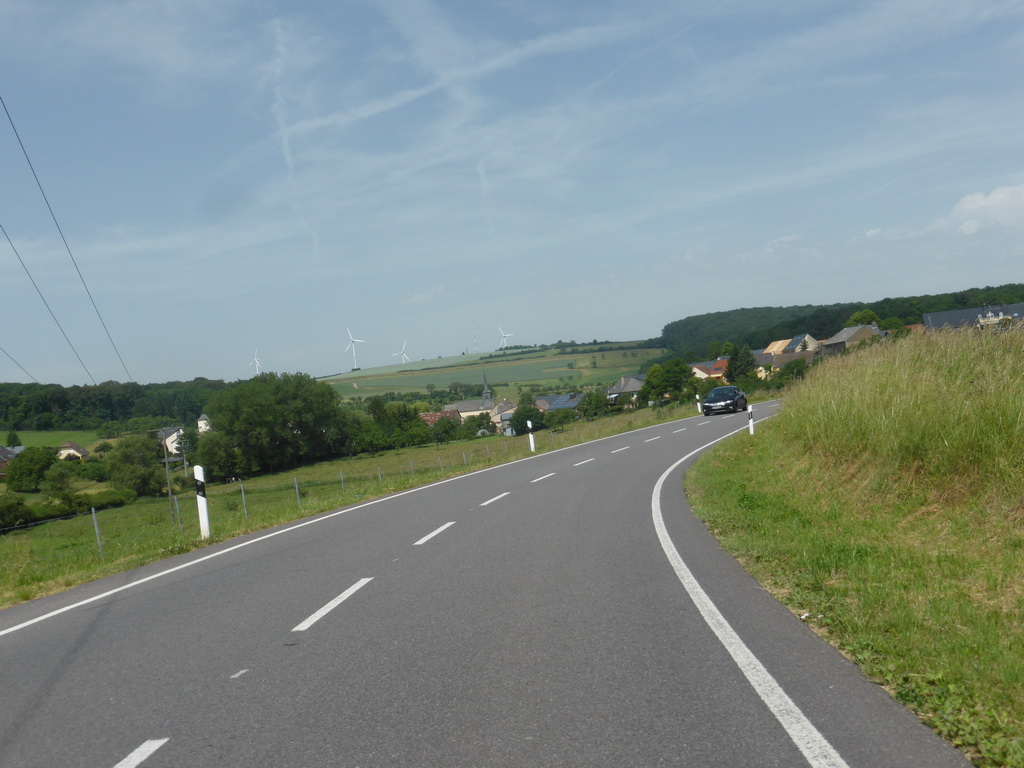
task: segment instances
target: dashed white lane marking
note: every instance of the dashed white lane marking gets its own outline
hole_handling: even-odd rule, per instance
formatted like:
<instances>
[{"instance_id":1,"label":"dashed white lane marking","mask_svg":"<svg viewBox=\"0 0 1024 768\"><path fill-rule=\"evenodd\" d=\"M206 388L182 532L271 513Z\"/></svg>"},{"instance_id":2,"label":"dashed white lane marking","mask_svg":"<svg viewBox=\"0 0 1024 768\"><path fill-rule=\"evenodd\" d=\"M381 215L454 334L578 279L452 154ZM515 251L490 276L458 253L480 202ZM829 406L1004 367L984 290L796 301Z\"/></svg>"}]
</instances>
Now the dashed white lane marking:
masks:
<instances>
[{"instance_id":1,"label":"dashed white lane marking","mask_svg":"<svg viewBox=\"0 0 1024 768\"><path fill-rule=\"evenodd\" d=\"M540 481L551 477L555 475L557 473L552 472L542 476L530 481L532 483L536 483Z\"/></svg>"},{"instance_id":2,"label":"dashed white lane marking","mask_svg":"<svg viewBox=\"0 0 1024 768\"><path fill-rule=\"evenodd\" d=\"M434 531L419 540L415 542L413 546L418 546L423 544L450 527L455 524L454 520L443 525Z\"/></svg>"},{"instance_id":3,"label":"dashed white lane marking","mask_svg":"<svg viewBox=\"0 0 1024 768\"><path fill-rule=\"evenodd\" d=\"M361 579L336 598L328 603L294 628L292 632L305 631L322 618L370 581L372 577Z\"/></svg>"},{"instance_id":4,"label":"dashed white lane marking","mask_svg":"<svg viewBox=\"0 0 1024 768\"><path fill-rule=\"evenodd\" d=\"M164 738L165 739L150 740L145 742L130 754L114 766L114 768L135 768L138 766L158 749L166 743L170 739Z\"/></svg>"},{"instance_id":5,"label":"dashed white lane marking","mask_svg":"<svg viewBox=\"0 0 1024 768\"><path fill-rule=\"evenodd\" d=\"M661 439L661 436L656 436L645 440L644 442L647 443L660 439Z\"/></svg>"},{"instance_id":6,"label":"dashed white lane marking","mask_svg":"<svg viewBox=\"0 0 1024 768\"><path fill-rule=\"evenodd\" d=\"M661 490L667 478L680 465L707 447L741 431L742 428L713 441L681 458L666 470L655 484L651 502L653 522L660 542L669 561L697 609L738 667L801 752L812 768L850 768L846 762L809 720L741 639L700 585L683 560L667 532L660 505Z\"/></svg>"},{"instance_id":7,"label":"dashed white lane marking","mask_svg":"<svg viewBox=\"0 0 1024 768\"><path fill-rule=\"evenodd\" d=\"M613 454L623 451L628 450L630 446L626 446L612 451L610 452Z\"/></svg>"},{"instance_id":8,"label":"dashed white lane marking","mask_svg":"<svg viewBox=\"0 0 1024 768\"><path fill-rule=\"evenodd\" d=\"M250 670L246 669L242 669L231 676L231 679L235 679L239 678L245 674Z\"/></svg>"},{"instance_id":9,"label":"dashed white lane marking","mask_svg":"<svg viewBox=\"0 0 1024 768\"><path fill-rule=\"evenodd\" d=\"M702 425L707 424L712 422L709 419L708 421L704 421L697 424L700 425Z\"/></svg>"},{"instance_id":10,"label":"dashed white lane marking","mask_svg":"<svg viewBox=\"0 0 1024 768\"><path fill-rule=\"evenodd\" d=\"M501 499L509 495L511 492L505 492L498 495L480 504L481 507L487 506L492 503Z\"/></svg>"},{"instance_id":11,"label":"dashed white lane marking","mask_svg":"<svg viewBox=\"0 0 1024 768\"><path fill-rule=\"evenodd\" d=\"M594 458L590 458L583 461L576 463L572 466L577 467L578 467L591 462L595 460Z\"/></svg>"},{"instance_id":12,"label":"dashed white lane marking","mask_svg":"<svg viewBox=\"0 0 1024 768\"><path fill-rule=\"evenodd\" d=\"M688 428L684 427L683 428L676 430L673 431L673 434L676 434L683 431L687 431L685 430Z\"/></svg>"}]
</instances>

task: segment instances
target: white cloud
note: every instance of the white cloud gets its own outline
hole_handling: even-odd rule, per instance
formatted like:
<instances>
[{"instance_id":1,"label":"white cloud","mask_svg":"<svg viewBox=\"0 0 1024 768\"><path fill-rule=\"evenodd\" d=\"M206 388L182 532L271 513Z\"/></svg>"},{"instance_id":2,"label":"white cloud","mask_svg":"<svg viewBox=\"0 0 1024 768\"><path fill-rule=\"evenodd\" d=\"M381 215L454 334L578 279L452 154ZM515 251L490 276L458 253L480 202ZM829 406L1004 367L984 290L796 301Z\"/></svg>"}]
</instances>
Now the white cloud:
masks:
<instances>
[{"instance_id":1,"label":"white cloud","mask_svg":"<svg viewBox=\"0 0 1024 768\"><path fill-rule=\"evenodd\" d=\"M962 198L953 209L952 218L954 223L959 222L958 230L965 235L973 235L985 227L993 225L1012 228L1024 225L1024 185L999 187L987 195L981 192L968 195Z\"/></svg>"}]
</instances>

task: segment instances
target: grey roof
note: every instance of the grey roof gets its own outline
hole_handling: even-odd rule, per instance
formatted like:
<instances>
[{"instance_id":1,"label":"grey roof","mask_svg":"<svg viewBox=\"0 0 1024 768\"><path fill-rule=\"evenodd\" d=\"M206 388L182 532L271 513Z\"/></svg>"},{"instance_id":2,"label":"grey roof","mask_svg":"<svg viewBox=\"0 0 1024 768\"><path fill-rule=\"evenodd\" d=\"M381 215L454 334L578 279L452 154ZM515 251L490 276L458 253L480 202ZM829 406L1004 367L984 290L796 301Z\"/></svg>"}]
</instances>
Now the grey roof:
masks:
<instances>
[{"instance_id":1,"label":"grey roof","mask_svg":"<svg viewBox=\"0 0 1024 768\"><path fill-rule=\"evenodd\" d=\"M1016 319L1024 317L1024 303L1002 305L994 305L965 309L931 313L925 313L922 317L924 325L930 330L935 330L945 327L954 328L977 325L979 318L997 318L1001 314Z\"/></svg>"},{"instance_id":2,"label":"grey roof","mask_svg":"<svg viewBox=\"0 0 1024 768\"><path fill-rule=\"evenodd\" d=\"M640 390L646 378L646 374L623 376L611 387L607 391L607 395L614 395L624 393L632 393Z\"/></svg>"},{"instance_id":3,"label":"grey roof","mask_svg":"<svg viewBox=\"0 0 1024 768\"><path fill-rule=\"evenodd\" d=\"M569 393L558 395L550 404L548 408L549 411L565 409L575 409L579 404L582 398L582 393Z\"/></svg>"},{"instance_id":4,"label":"grey roof","mask_svg":"<svg viewBox=\"0 0 1024 768\"><path fill-rule=\"evenodd\" d=\"M881 331L874 325L859 325L842 329L832 337L823 343L825 345L833 345L839 343L843 343L848 341L854 337L856 333L865 328L871 328L876 335L881 335Z\"/></svg>"}]
</instances>

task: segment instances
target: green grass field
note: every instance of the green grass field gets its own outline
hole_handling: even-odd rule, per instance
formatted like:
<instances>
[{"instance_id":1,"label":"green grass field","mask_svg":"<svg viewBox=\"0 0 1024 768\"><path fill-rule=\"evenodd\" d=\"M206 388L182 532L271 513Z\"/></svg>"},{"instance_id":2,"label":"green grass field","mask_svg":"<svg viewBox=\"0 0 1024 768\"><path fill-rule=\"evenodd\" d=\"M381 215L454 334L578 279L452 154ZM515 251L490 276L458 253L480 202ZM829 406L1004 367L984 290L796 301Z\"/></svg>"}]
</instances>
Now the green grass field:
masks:
<instances>
[{"instance_id":1,"label":"green grass field","mask_svg":"<svg viewBox=\"0 0 1024 768\"><path fill-rule=\"evenodd\" d=\"M979 766L1024 766L1024 385L1024 334L943 333L915 336L826 361L787 394L782 411L751 439L729 441L701 459L687 476L687 490L696 512L761 582L816 628Z\"/></svg>"},{"instance_id":2,"label":"green grass field","mask_svg":"<svg viewBox=\"0 0 1024 768\"><path fill-rule=\"evenodd\" d=\"M195 491L180 494L175 502L165 497L141 500L129 506L96 513L104 552L101 558L91 515L48 523L0 537L0 608L62 590L75 585L227 539L325 511L363 502L394 492L525 457L529 453L527 437L511 438L496 436L435 447L426 446L323 463L232 484L211 484L207 486L212 538L204 542L199 536ZM646 409L573 425L561 432L545 430L535 434L538 453L694 414L692 407Z\"/></svg>"},{"instance_id":3,"label":"green grass field","mask_svg":"<svg viewBox=\"0 0 1024 768\"><path fill-rule=\"evenodd\" d=\"M88 449L92 445L100 441L96 432L90 431L44 431L40 432L28 431L18 431L17 434L23 446L48 446L57 447L66 442L71 441Z\"/></svg>"},{"instance_id":4,"label":"green grass field","mask_svg":"<svg viewBox=\"0 0 1024 768\"><path fill-rule=\"evenodd\" d=\"M581 389L600 385L609 386L624 375L636 374L645 361L663 354L665 350L640 348L624 345L602 351L581 345L578 352L571 354L557 354L555 350L535 351L513 350L506 354L472 355L358 371L324 378L345 398L367 397L392 392L426 392L429 384L439 390L445 389L453 382L483 384L484 370L496 400L505 397L515 402L520 388L538 388L565 386Z\"/></svg>"}]
</instances>

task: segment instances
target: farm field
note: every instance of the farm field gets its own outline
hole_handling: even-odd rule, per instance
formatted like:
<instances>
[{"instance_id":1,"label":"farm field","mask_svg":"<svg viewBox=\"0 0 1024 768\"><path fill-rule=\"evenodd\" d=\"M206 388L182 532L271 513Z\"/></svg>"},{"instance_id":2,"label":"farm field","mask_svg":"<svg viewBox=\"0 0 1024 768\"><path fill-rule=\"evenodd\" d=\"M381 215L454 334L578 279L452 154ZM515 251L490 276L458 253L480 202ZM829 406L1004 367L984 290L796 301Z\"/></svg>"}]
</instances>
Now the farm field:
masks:
<instances>
[{"instance_id":1,"label":"farm field","mask_svg":"<svg viewBox=\"0 0 1024 768\"><path fill-rule=\"evenodd\" d=\"M68 441L74 442L88 449L91 445L99 442L99 437L95 431L18 431L17 434L23 446L30 447L48 446L57 447Z\"/></svg>"},{"instance_id":2,"label":"farm field","mask_svg":"<svg viewBox=\"0 0 1024 768\"><path fill-rule=\"evenodd\" d=\"M664 354L665 349L637 348L634 343L610 344L573 346L574 353L551 349L541 351L513 350L506 354L468 355L455 358L422 361L329 376L320 379L329 383L345 398L364 398L391 392L426 392L428 388L445 389L453 382L482 384L485 372L496 401L504 397L515 400L521 388L531 387L537 389L564 387L582 389L598 386L610 386L622 376L636 374L645 362Z\"/></svg>"}]
</instances>

